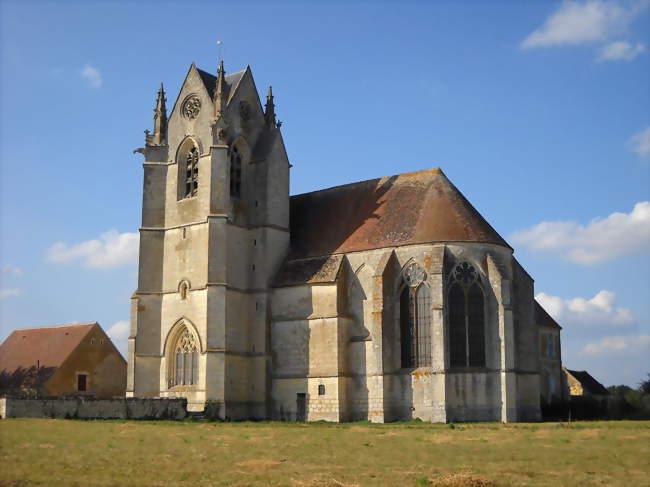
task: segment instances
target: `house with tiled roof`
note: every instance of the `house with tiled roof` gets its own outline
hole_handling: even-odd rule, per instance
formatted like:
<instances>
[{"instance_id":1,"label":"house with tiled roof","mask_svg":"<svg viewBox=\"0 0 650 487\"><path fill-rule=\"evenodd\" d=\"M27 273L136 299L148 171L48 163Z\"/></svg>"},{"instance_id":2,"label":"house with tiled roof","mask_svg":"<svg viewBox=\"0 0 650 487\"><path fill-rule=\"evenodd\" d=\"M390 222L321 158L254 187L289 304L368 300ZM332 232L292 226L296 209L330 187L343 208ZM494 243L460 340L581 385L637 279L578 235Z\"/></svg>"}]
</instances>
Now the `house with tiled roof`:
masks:
<instances>
[{"instance_id":1,"label":"house with tiled roof","mask_svg":"<svg viewBox=\"0 0 650 487\"><path fill-rule=\"evenodd\" d=\"M250 67L227 76L222 62L214 76L191 65L168 117L162 85L155 104L153 133L147 132L143 147L134 150L145 157L138 286L132 297L127 395L137 397L186 397L189 409L202 410L207 402L218 405L223 418L386 422L419 418L426 421L526 421L540 419L540 385L546 367L554 371L560 356L558 339L540 354L540 331L560 336L534 300L534 281L514 257L514 250L440 169L426 169L289 196L290 168L271 87L262 105Z\"/></svg>"},{"instance_id":2,"label":"house with tiled roof","mask_svg":"<svg viewBox=\"0 0 650 487\"><path fill-rule=\"evenodd\" d=\"M0 346L0 394L8 395L49 396L65 396L76 395L103 398L125 395L127 363L98 323L87 323L59 326L49 326L14 330Z\"/></svg>"},{"instance_id":3,"label":"house with tiled roof","mask_svg":"<svg viewBox=\"0 0 650 487\"><path fill-rule=\"evenodd\" d=\"M598 381L586 371L579 371L563 368L565 379L571 397L583 396L592 397L599 400L606 400L610 394L608 390Z\"/></svg>"}]
</instances>

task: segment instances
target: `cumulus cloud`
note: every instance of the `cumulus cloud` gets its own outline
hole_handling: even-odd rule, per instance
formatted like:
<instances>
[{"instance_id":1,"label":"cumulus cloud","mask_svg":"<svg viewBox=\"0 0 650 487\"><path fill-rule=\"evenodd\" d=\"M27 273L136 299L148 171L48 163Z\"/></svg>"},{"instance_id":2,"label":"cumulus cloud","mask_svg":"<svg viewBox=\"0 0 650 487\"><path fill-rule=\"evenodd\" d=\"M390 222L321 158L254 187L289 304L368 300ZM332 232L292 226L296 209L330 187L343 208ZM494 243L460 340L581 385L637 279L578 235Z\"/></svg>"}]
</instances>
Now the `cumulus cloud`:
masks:
<instances>
[{"instance_id":1,"label":"cumulus cloud","mask_svg":"<svg viewBox=\"0 0 650 487\"><path fill-rule=\"evenodd\" d=\"M126 358L128 346L128 340L130 333L130 325L129 321L122 320L115 323L107 330L107 334L111 339L113 343Z\"/></svg>"},{"instance_id":2,"label":"cumulus cloud","mask_svg":"<svg viewBox=\"0 0 650 487\"><path fill-rule=\"evenodd\" d=\"M554 13L548 17L542 26L534 31L522 41L521 47L525 49L543 47L586 44L605 41L625 31L640 9L636 6L626 8L614 1L588 0L583 2L577 1L564 1Z\"/></svg>"},{"instance_id":3,"label":"cumulus cloud","mask_svg":"<svg viewBox=\"0 0 650 487\"><path fill-rule=\"evenodd\" d=\"M637 202L630 213L613 213L605 218L596 218L586 225L570 221L544 221L530 228L512 233L509 238L513 243L524 246L534 251L556 253L566 260L587 265L610 260L620 256L647 253L650 249L650 202Z\"/></svg>"},{"instance_id":4,"label":"cumulus cloud","mask_svg":"<svg viewBox=\"0 0 650 487\"><path fill-rule=\"evenodd\" d=\"M602 47L599 52L598 59L600 61L614 61L621 60L630 61L646 50L645 45L641 43L632 44L625 41L617 41L608 44Z\"/></svg>"},{"instance_id":5,"label":"cumulus cloud","mask_svg":"<svg viewBox=\"0 0 650 487\"><path fill-rule=\"evenodd\" d=\"M627 147L631 150L635 152L642 157L650 157L650 125L640 132L632 136L627 142Z\"/></svg>"},{"instance_id":6,"label":"cumulus cloud","mask_svg":"<svg viewBox=\"0 0 650 487\"><path fill-rule=\"evenodd\" d=\"M0 300L15 296L19 296L23 294L23 291L20 289L13 288L11 289L0 289Z\"/></svg>"},{"instance_id":7,"label":"cumulus cloud","mask_svg":"<svg viewBox=\"0 0 650 487\"><path fill-rule=\"evenodd\" d=\"M81 77L86 80L91 87L96 88L101 87L103 83L103 79L98 69L90 65L86 65L80 72Z\"/></svg>"},{"instance_id":8,"label":"cumulus cloud","mask_svg":"<svg viewBox=\"0 0 650 487\"><path fill-rule=\"evenodd\" d=\"M582 348L582 353L586 355L600 355L610 353L626 353L645 352L646 357L650 356L650 335L630 335L626 336L607 336L593 342L588 343Z\"/></svg>"},{"instance_id":9,"label":"cumulus cloud","mask_svg":"<svg viewBox=\"0 0 650 487\"><path fill-rule=\"evenodd\" d=\"M139 233L119 233L115 230L111 230L101 235L98 239L89 240L72 246L62 242L56 242L50 249L46 259L51 262L63 263L80 262L87 268L102 269L114 268L136 263L138 257Z\"/></svg>"},{"instance_id":10,"label":"cumulus cloud","mask_svg":"<svg viewBox=\"0 0 650 487\"><path fill-rule=\"evenodd\" d=\"M600 290L591 300L579 297L568 299L544 293L537 294L535 298L542 306L560 325L568 324L599 326L620 326L629 325L635 322L636 318L629 309L616 306L616 293L606 290Z\"/></svg>"}]
</instances>

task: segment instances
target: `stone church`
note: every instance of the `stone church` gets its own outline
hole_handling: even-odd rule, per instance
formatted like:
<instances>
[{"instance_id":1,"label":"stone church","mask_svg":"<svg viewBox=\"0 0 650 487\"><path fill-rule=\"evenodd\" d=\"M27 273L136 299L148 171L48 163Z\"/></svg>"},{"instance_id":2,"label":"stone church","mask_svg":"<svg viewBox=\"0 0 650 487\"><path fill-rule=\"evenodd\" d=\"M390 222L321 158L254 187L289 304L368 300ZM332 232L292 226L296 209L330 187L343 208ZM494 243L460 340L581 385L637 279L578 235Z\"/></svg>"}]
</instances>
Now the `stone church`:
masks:
<instances>
[{"instance_id":1,"label":"stone church","mask_svg":"<svg viewBox=\"0 0 650 487\"><path fill-rule=\"evenodd\" d=\"M250 68L226 76L222 62L215 77L192 64L169 116L162 84L158 93L152 134L147 131L145 147L135 151L144 154L144 179L138 286L132 298L128 367L127 396L187 397L190 410L200 411L209 403L223 418L386 422L419 418L425 421L524 421L539 420L542 367L532 279L513 256L513 250L438 168L354 183L290 197L289 192L290 163L284 145L270 86L263 108ZM556 363L547 361L545 370L560 370L559 352Z\"/></svg>"}]
</instances>

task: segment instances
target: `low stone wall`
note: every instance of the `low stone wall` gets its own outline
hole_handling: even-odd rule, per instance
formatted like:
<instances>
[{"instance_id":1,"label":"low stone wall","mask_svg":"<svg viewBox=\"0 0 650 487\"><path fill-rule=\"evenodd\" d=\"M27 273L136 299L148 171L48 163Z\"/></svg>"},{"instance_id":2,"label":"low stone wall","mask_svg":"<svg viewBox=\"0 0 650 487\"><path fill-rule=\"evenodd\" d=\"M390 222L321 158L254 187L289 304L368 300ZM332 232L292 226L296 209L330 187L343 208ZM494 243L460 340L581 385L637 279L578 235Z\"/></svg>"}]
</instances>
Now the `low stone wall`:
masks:
<instances>
[{"instance_id":1,"label":"low stone wall","mask_svg":"<svg viewBox=\"0 0 650 487\"><path fill-rule=\"evenodd\" d=\"M183 420L187 415L187 400L183 398L127 398L97 399L80 397L40 399L6 397L8 398L0 398L0 419L11 418L49 418L72 419L156 419Z\"/></svg>"}]
</instances>

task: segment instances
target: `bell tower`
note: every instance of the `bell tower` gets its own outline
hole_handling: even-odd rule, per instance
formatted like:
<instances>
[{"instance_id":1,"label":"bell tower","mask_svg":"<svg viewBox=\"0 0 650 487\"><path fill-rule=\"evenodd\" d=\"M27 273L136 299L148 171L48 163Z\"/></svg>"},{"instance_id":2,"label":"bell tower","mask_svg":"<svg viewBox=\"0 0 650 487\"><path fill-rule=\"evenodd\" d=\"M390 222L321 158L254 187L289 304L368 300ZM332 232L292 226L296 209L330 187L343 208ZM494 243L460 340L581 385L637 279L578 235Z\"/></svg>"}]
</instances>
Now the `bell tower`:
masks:
<instances>
[{"instance_id":1,"label":"bell tower","mask_svg":"<svg viewBox=\"0 0 650 487\"><path fill-rule=\"evenodd\" d=\"M261 419L267 417L270 394L269 294L271 281L287 252L289 243L289 165L270 87L264 110L260 101L250 68L227 75L222 61L215 76L191 65L171 112L167 118L165 92L161 84L154 112L154 132L146 132L145 147L136 150L144 155L144 179L138 287L132 298L128 364L127 397L187 397L190 410L202 410L207 401L213 401L224 419Z\"/></svg>"}]
</instances>

